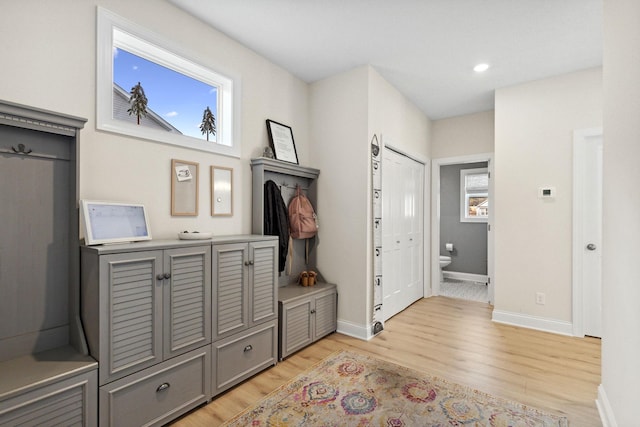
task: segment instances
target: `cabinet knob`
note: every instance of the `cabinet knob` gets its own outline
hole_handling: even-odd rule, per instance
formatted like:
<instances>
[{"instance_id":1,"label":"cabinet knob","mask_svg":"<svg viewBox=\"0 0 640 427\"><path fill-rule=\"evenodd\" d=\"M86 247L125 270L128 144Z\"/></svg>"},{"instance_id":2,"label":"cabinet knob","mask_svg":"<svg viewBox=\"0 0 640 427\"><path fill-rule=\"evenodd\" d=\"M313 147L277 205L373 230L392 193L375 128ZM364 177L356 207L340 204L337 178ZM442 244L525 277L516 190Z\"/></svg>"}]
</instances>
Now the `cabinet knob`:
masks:
<instances>
[{"instance_id":1,"label":"cabinet knob","mask_svg":"<svg viewBox=\"0 0 640 427\"><path fill-rule=\"evenodd\" d=\"M166 383L164 383L157 387L156 392L160 392L169 388L170 386L170 384L165 382Z\"/></svg>"},{"instance_id":2,"label":"cabinet knob","mask_svg":"<svg viewBox=\"0 0 640 427\"><path fill-rule=\"evenodd\" d=\"M244 348L243 352L246 352L244 353L251 351L253 349L252 346L253 345L248 345Z\"/></svg>"},{"instance_id":3,"label":"cabinet knob","mask_svg":"<svg viewBox=\"0 0 640 427\"><path fill-rule=\"evenodd\" d=\"M168 279L171 278L171 274L169 273L164 273L164 279Z\"/></svg>"},{"instance_id":4,"label":"cabinet knob","mask_svg":"<svg viewBox=\"0 0 640 427\"><path fill-rule=\"evenodd\" d=\"M315 314L316 312L315 308L314 310L313 308L310 312L311 314Z\"/></svg>"},{"instance_id":5,"label":"cabinet knob","mask_svg":"<svg viewBox=\"0 0 640 427\"><path fill-rule=\"evenodd\" d=\"M245 266L249 266L249 264L250 266L249 261L245 261L244 264Z\"/></svg>"},{"instance_id":6,"label":"cabinet knob","mask_svg":"<svg viewBox=\"0 0 640 427\"><path fill-rule=\"evenodd\" d=\"M164 279L164 275L161 273L157 275L156 277L157 281L158 279L159 281Z\"/></svg>"},{"instance_id":7,"label":"cabinet knob","mask_svg":"<svg viewBox=\"0 0 640 427\"><path fill-rule=\"evenodd\" d=\"M254 261L252 260L250 260L249 263L249 265L254 265Z\"/></svg>"}]
</instances>

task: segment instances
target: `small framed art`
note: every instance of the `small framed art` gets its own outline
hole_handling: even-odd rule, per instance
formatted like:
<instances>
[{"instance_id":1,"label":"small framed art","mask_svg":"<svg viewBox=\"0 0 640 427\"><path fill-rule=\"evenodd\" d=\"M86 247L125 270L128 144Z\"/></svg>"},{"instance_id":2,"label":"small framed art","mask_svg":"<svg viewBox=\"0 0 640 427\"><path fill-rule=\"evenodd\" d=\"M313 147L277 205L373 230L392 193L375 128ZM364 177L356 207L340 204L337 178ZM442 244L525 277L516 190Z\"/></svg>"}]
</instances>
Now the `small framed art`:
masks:
<instances>
[{"instance_id":1,"label":"small framed art","mask_svg":"<svg viewBox=\"0 0 640 427\"><path fill-rule=\"evenodd\" d=\"M171 166L171 215L176 216L198 216L198 191L199 187L198 180L198 163L172 159Z\"/></svg>"},{"instance_id":2,"label":"small framed art","mask_svg":"<svg viewBox=\"0 0 640 427\"><path fill-rule=\"evenodd\" d=\"M233 216L233 169L231 168L216 166L211 166L211 216Z\"/></svg>"},{"instance_id":3,"label":"small framed art","mask_svg":"<svg viewBox=\"0 0 640 427\"><path fill-rule=\"evenodd\" d=\"M268 132L270 144L272 148L276 159L296 164L298 164L297 154L295 144L291 127L285 125L271 120L267 119L266 124Z\"/></svg>"}]
</instances>

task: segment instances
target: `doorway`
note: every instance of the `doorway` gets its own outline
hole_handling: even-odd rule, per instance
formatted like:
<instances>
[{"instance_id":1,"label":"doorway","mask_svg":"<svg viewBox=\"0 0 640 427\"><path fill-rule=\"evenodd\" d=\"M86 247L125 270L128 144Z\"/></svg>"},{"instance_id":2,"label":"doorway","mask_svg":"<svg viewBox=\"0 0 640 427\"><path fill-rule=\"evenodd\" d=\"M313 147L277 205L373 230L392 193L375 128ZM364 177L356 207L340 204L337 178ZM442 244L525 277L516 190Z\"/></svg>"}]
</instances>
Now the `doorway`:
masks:
<instances>
[{"instance_id":1,"label":"doorway","mask_svg":"<svg viewBox=\"0 0 640 427\"><path fill-rule=\"evenodd\" d=\"M492 230L493 216L492 200L493 196L493 181L491 177L493 170L493 153L483 153L474 155L436 159L433 160L432 177L432 244L431 248L432 258L431 290L433 295L443 295L447 290L441 288L440 254L446 254L452 258L457 255L457 244L463 241L445 241L441 228L444 218L443 202L445 198L441 173L443 168L455 165L461 165L456 172L461 175L460 180L455 182L463 183L461 170L470 168L481 162L486 162L486 177L488 181L488 188L483 190L488 197L489 204L487 216L481 224L473 224L480 227L481 233L486 233L486 261L486 275L458 273L450 273L444 275L461 281L461 289L469 288L469 299L473 295L481 295L485 302L492 304L494 299L493 267L493 234ZM464 212L463 203L461 200L458 222L466 222L463 218ZM453 248L447 252L444 248L446 243L453 243ZM484 286L484 289L476 288L469 286L473 283L477 286ZM463 195L462 189L456 192L456 197ZM474 283L481 279L481 284Z\"/></svg>"},{"instance_id":2,"label":"doorway","mask_svg":"<svg viewBox=\"0 0 640 427\"><path fill-rule=\"evenodd\" d=\"M603 145L602 128L575 130L574 135L573 244L573 335L602 337L602 253L601 249L602 233L602 211Z\"/></svg>"},{"instance_id":3,"label":"doorway","mask_svg":"<svg viewBox=\"0 0 640 427\"><path fill-rule=\"evenodd\" d=\"M384 277L383 288L383 318L386 320L398 313L419 299L423 297L424 267L424 164L386 146L383 150L383 162L384 168L382 176L383 199L382 204L382 261Z\"/></svg>"}]
</instances>

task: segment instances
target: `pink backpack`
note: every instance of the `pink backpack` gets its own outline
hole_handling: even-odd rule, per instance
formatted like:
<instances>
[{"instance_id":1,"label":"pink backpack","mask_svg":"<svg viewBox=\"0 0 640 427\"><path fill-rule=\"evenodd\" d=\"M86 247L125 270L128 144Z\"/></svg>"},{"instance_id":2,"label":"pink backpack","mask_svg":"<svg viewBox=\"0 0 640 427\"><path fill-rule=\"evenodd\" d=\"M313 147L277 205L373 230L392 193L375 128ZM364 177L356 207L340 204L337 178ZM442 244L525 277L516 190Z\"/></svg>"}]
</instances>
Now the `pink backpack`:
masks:
<instances>
[{"instance_id":1,"label":"pink backpack","mask_svg":"<svg viewBox=\"0 0 640 427\"><path fill-rule=\"evenodd\" d=\"M293 239L307 239L313 237L317 234L318 227L317 218L314 209L309 200L302 192L298 185L296 189L296 194L290 201L288 208L290 227L290 234Z\"/></svg>"}]
</instances>

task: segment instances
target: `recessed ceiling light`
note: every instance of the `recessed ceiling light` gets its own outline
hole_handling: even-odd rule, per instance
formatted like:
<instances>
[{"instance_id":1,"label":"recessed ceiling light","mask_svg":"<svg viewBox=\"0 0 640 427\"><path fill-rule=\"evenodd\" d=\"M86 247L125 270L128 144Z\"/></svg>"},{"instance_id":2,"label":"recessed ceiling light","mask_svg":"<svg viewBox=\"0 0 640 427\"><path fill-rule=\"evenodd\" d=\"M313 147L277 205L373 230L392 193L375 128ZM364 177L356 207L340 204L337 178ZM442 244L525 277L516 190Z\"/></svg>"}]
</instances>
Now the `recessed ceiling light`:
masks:
<instances>
[{"instance_id":1,"label":"recessed ceiling light","mask_svg":"<svg viewBox=\"0 0 640 427\"><path fill-rule=\"evenodd\" d=\"M473 68L474 70L474 71L479 73L488 70L489 66L489 65L485 63L482 63L477 65Z\"/></svg>"}]
</instances>

